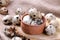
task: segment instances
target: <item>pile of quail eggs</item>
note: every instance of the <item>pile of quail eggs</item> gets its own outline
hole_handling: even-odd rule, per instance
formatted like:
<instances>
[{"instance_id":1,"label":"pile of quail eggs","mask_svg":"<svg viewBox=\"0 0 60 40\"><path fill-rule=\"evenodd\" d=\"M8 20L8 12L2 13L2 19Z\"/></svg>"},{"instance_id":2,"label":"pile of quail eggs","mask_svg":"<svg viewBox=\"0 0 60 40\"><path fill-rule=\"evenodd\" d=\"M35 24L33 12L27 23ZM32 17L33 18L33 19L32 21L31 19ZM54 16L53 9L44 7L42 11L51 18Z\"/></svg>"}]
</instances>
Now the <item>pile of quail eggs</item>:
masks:
<instances>
[{"instance_id":1,"label":"pile of quail eggs","mask_svg":"<svg viewBox=\"0 0 60 40\"><path fill-rule=\"evenodd\" d=\"M8 13L8 9L7 8L8 4L9 4L13 1L11 0L0 0L0 14L5 15L9 14Z\"/></svg>"},{"instance_id":2,"label":"pile of quail eggs","mask_svg":"<svg viewBox=\"0 0 60 40\"><path fill-rule=\"evenodd\" d=\"M38 9L34 8L31 8L30 10L29 8L28 15L24 16L23 21L24 23L34 25L39 25L43 23L42 16L44 16L48 22L48 26L47 24L45 29L46 30L44 30L47 35L54 35L55 34L57 29L59 25L58 21L57 21L56 17L53 13L49 13L45 15L44 13L39 13L41 12L36 10Z\"/></svg>"},{"instance_id":3,"label":"pile of quail eggs","mask_svg":"<svg viewBox=\"0 0 60 40\"><path fill-rule=\"evenodd\" d=\"M20 33L15 31L17 31L17 30L15 26L8 26L10 27L6 27L4 30L4 34L13 40L30 40L30 39L22 35L16 33Z\"/></svg>"},{"instance_id":4,"label":"pile of quail eggs","mask_svg":"<svg viewBox=\"0 0 60 40\"><path fill-rule=\"evenodd\" d=\"M49 13L45 15L44 13L40 13L39 10L38 12L36 8L31 8L30 10L29 8L29 12L28 10L29 15L27 15L23 18L23 22L27 23L25 24L37 25L35 24L39 25L43 23L42 16L44 16L48 22L48 26L47 24L46 27L44 31L45 31L47 35L54 35L55 34L57 29L59 25L59 24L58 20L57 20L55 15L53 13Z\"/></svg>"},{"instance_id":5,"label":"pile of quail eggs","mask_svg":"<svg viewBox=\"0 0 60 40\"><path fill-rule=\"evenodd\" d=\"M24 14L24 10L23 12L21 8L17 8L15 12L16 15L13 16L9 15L5 15L8 14L8 9L6 7L2 7L0 11L2 11L0 13L2 14L3 12L5 16L2 18L2 23L6 25L15 25L13 26L9 26L4 29L4 34L13 40L30 40L30 39L24 36L19 34L19 32L17 32L17 30L15 26L18 25L20 26L21 21L20 17L21 18L20 16Z\"/></svg>"},{"instance_id":6,"label":"pile of quail eggs","mask_svg":"<svg viewBox=\"0 0 60 40\"><path fill-rule=\"evenodd\" d=\"M40 25L44 23L42 22L44 22L42 18L43 18L43 15L45 17L49 24L50 25L46 25L46 27L44 31L45 31L47 35L52 35L56 33L56 29L58 28L59 24L57 20L55 15L52 14L54 13L49 13L45 15L45 13L42 13L35 8L30 8L28 11L28 15L24 16L23 18L23 22L27 24L34 25ZM6 16L2 18L2 20L3 24L7 25L11 25L9 24L13 25L12 24L16 26L16 25L20 25L21 23L21 17L19 16L23 16L21 15L25 14L23 10L21 9L23 8L17 8L15 12L16 15L12 16L11 15L7 15L9 11L8 10L5 6L9 4L10 2L10 0L9 1L5 0L0 0L0 6L4 6L0 8L0 14L5 15L6 15ZM18 36L16 32L16 28L13 26L14 27L9 27L4 29L5 31L4 32L7 36L12 37L12 40L31 40L27 38L23 36L23 37ZM7 2L6 3L6 1L7 1Z\"/></svg>"},{"instance_id":7,"label":"pile of quail eggs","mask_svg":"<svg viewBox=\"0 0 60 40\"><path fill-rule=\"evenodd\" d=\"M20 17L23 13L24 15L24 13L21 8L17 8L15 13L17 14L13 16L9 15L5 15L7 16L3 17L2 22L6 25L12 24L15 25L20 25L21 19ZM7 11L6 9L5 12Z\"/></svg>"},{"instance_id":8,"label":"pile of quail eggs","mask_svg":"<svg viewBox=\"0 0 60 40\"><path fill-rule=\"evenodd\" d=\"M5 25L11 24L16 25L20 25L21 20L19 16L20 15L16 15L12 17L11 15L6 15L2 20Z\"/></svg>"},{"instance_id":9,"label":"pile of quail eggs","mask_svg":"<svg viewBox=\"0 0 60 40\"><path fill-rule=\"evenodd\" d=\"M35 8L30 8L28 11L28 15L24 16L23 21L24 23L34 25L39 25L43 23L42 17L44 16L47 20L49 24L48 26L47 24L47 28L46 26L45 30L48 35L54 34L55 33L57 28L58 28L59 24L57 20L55 15L52 14L54 13L49 13L45 15L45 13L42 13ZM6 15L5 18L4 16L2 20L3 24L7 25L10 24L16 25L20 25L21 20L20 17L20 16L24 14L24 10L23 12L22 8L17 8L15 12L17 14L15 16L7 15L9 11L8 10L6 7L12 0L0 0L0 14ZM53 30L53 31L52 32L52 30Z\"/></svg>"},{"instance_id":10,"label":"pile of quail eggs","mask_svg":"<svg viewBox=\"0 0 60 40\"><path fill-rule=\"evenodd\" d=\"M21 16L26 13L21 9L23 8L17 8L15 11L16 16L15 14L14 16L8 15L8 11L9 12L6 6L13 0L0 0L0 14L5 15L2 19L3 24L8 25L15 25L12 27L13 26L9 27L8 27L4 29L4 33L8 36L11 37L12 40L30 40L30 39L25 37L25 36L22 35L22 36L16 33L18 33L19 32L15 32L17 31L15 26L18 25L20 26L21 22L21 17L19 16ZM35 8L30 8L28 11L28 15L24 16L23 18L23 22L27 24L34 25L40 25L44 23L42 22L44 22L42 18L43 18L43 15L45 17L48 22L48 26L47 24L44 30L47 35L54 35L55 34L57 29L59 25L59 23L56 18L56 17L53 13L49 13L45 15L45 13L42 13Z\"/></svg>"},{"instance_id":11,"label":"pile of quail eggs","mask_svg":"<svg viewBox=\"0 0 60 40\"><path fill-rule=\"evenodd\" d=\"M59 25L58 19L57 21L55 14L54 16L53 13L48 13L48 15L47 13L45 17L49 24L50 25L47 25L44 31L47 33L45 34L51 35L55 34L57 29Z\"/></svg>"},{"instance_id":12,"label":"pile of quail eggs","mask_svg":"<svg viewBox=\"0 0 60 40\"><path fill-rule=\"evenodd\" d=\"M41 11L39 11L35 8L30 8L28 11L28 15L24 16L23 21L24 23L34 25L39 25L43 23L42 16L43 15L39 12Z\"/></svg>"}]
</instances>

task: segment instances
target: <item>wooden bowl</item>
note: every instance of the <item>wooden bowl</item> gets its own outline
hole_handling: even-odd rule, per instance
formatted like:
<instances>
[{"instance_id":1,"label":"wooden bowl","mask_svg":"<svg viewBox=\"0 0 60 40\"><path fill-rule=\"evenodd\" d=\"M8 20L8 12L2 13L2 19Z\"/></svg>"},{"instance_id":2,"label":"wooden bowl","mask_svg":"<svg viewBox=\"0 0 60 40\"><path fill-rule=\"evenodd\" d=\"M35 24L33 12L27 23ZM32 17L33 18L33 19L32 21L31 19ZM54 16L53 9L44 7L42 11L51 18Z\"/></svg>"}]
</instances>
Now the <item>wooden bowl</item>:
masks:
<instances>
[{"instance_id":1,"label":"wooden bowl","mask_svg":"<svg viewBox=\"0 0 60 40\"><path fill-rule=\"evenodd\" d=\"M42 17L43 21L44 22L40 25L33 25L24 23L23 20L24 16L28 15L30 14L24 14L21 18L21 26L24 33L33 35L37 35L43 33L43 31L46 25L46 21L45 17Z\"/></svg>"}]
</instances>

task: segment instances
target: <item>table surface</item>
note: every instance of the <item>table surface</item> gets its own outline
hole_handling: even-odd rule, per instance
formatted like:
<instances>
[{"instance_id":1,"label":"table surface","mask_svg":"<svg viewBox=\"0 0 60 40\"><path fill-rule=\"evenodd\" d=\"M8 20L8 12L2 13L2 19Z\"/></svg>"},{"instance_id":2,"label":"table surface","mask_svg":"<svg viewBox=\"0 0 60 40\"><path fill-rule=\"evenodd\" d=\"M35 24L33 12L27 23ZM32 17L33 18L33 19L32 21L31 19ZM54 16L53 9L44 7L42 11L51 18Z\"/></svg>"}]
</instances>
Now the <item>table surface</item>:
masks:
<instances>
[{"instance_id":1,"label":"table surface","mask_svg":"<svg viewBox=\"0 0 60 40\"><path fill-rule=\"evenodd\" d=\"M19 34L21 34L27 37L32 39L33 40L48 40L46 39L51 40L53 40L60 39L60 26L59 26L57 31L55 35L53 35L49 36L44 34L36 35L30 35L26 34L22 31L21 27L17 27L17 32L18 30ZM18 0L15 1L13 0L11 4L7 7L9 11L9 15L14 16L15 14L15 10L19 7L23 8L24 12L25 11L29 9L25 6L27 5L24 5L20 4L20 2L21 0L20 1ZM13 25L4 25L2 22L2 18L6 15L1 15L0 13L0 32L2 32L3 31L5 27L11 26ZM58 18L56 19L60 22L60 19ZM29 7L33 7L31 6L29 5ZM8 38L6 36L3 37ZM60 24L60 23L59 23L59 24Z\"/></svg>"}]
</instances>

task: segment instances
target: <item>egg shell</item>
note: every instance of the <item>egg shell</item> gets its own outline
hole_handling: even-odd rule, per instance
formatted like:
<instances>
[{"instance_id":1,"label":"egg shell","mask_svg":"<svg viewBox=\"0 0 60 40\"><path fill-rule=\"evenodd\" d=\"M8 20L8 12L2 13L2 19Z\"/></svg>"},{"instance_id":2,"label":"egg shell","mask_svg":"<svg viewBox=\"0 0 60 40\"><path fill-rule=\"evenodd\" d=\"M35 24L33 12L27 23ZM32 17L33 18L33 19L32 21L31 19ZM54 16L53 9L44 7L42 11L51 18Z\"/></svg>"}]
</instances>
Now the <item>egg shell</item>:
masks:
<instances>
[{"instance_id":1,"label":"egg shell","mask_svg":"<svg viewBox=\"0 0 60 40\"><path fill-rule=\"evenodd\" d=\"M51 13L47 13L49 14L46 14L45 18L46 18L49 23L51 20L56 20L56 16Z\"/></svg>"},{"instance_id":2,"label":"egg shell","mask_svg":"<svg viewBox=\"0 0 60 40\"><path fill-rule=\"evenodd\" d=\"M54 35L56 32L56 28L52 25L48 25L46 29L45 27L46 34L49 35Z\"/></svg>"},{"instance_id":3,"label":"egg shell","mask_svg":"<svg viewBox=\"0 0 60 40\"><path fill-rule=\"evenodd\" d=\"M23 22L27 24L30 24L32 20L29 15L27 15L23 18Z\"/></svg>"},{"instance_id":4,"label":"egg shell","mask_svg":"<svg viewBox=\"0 0 60 40\"><path fill-rule=\"evenodd\" d=\"M3 17L2 21L4 24L8 24L12 22L12 16L8 15L4 16L6 17Z\"/></svg>"}]
</instances>

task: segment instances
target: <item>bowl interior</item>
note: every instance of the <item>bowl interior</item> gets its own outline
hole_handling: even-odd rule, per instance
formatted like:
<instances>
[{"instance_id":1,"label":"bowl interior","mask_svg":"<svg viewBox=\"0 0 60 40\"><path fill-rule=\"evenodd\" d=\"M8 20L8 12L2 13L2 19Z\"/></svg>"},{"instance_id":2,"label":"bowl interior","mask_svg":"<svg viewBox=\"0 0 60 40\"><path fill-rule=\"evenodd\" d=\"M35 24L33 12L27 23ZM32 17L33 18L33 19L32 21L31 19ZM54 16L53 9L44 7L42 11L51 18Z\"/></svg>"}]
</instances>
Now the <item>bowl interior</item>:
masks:
<instances>
[{"instance_id":1,"label":"bowl interior","mask_svg":"<svg viewBox=\"0 0 60 40\"><path fill-rule=\"evenodd\" d=\"M33 25L24 23L23 20L24 16L28 15L30 14L24 14L22 17L21 21L26 25L29 25L35 27L36 26L40 26L46 23L45 21L46 21L45 17L43 15L42 17L43 23L39 25Z\"/></svg>"}]
</instances>

